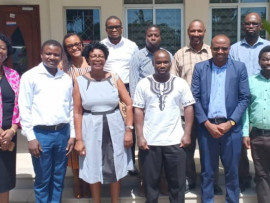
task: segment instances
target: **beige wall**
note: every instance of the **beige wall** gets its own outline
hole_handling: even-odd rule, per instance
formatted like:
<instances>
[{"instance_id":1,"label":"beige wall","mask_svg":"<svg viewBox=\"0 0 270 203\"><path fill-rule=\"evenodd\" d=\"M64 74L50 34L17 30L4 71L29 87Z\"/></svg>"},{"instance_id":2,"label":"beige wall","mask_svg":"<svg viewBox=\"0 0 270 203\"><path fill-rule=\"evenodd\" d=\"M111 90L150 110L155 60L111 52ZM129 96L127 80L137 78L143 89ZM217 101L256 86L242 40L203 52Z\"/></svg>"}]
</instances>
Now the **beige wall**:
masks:
<instances>
[{"instance_id":1,"label":"beige wall","mask_svg":"<svg viewBox=\"0 0 270 203\"><path fill-rule=\"evenodd\" d=\"M39 5L40 11L41 41L43 42L48 39L52 38L57 40L62 41L63 37L66 33L65 24L65 8L100 8L101 32L101 39L106 38L105 25L105 21L107 17L111 15L115 15L119 17L124 22L124 9L123 0L0 0L0 5ZM184 44L186 45L189 41L187 34L187 27L192 19L201 19L205 24L207 30L205 38L205 43L209 44L211 40L210 37L210 17L209 0L185 0L184 5ZM269 17L270 19L270 12L268 12Z\"/></svg>"},{"instance_id":2,"label":"beige wall","mask_svg":"<svg viewBox=\"0 0 270 203\"><path fill-rule=\"evenodd\" d=\"M189 39L187 33L187 29L190 22L195 19L199 19L203 21L205 25L206 29L206 30L210 29L209 24L210 26L209 20L210 22L209 11L209 0L185 0L184 5L184 20L185 40L185 44L186 46L189 42ZM204 39L205 43L209 44L210 38L210 32L207 31Z\"/></svg>"}]
</instances>

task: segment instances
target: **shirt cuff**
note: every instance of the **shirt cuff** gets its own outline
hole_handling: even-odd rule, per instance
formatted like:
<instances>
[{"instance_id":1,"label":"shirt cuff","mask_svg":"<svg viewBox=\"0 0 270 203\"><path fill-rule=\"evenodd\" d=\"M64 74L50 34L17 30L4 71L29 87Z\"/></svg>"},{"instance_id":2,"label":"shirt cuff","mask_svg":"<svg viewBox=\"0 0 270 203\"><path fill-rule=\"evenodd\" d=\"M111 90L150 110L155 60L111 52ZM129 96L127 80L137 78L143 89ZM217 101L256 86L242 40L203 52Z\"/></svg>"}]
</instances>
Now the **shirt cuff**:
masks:
<instances>
[{"instance_id":1,"label":"shirt cuff","mask_svg":"<svg viewBox=\"0 0 270 203\"><path fill-rule=\"evenodd\" d=\"M31 131L25 134L25 136L26 136L28 141L32 141L32 140L36 139L36 137L33 131Z\"/></svg>"},{"instance_id":2,"label":"shirt cuff","mask_svg":"<svg viewBox=\"0 0 270 203\"><path fill-rule=\"evenodd\" d=\"M75 138L76 137L75 134L75 130L73 129L71 129L70 134L70 138Z\"/></svg>"}]
</instances>

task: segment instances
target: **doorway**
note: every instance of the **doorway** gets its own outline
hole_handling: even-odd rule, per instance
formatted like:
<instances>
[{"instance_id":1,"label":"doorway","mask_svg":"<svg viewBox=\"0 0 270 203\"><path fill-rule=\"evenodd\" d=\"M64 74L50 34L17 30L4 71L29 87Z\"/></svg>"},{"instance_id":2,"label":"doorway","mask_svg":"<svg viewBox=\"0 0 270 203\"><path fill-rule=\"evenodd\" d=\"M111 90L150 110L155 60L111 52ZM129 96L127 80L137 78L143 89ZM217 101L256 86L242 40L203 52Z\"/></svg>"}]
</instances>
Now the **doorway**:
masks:
<instances>
[{"instance_id":1,"label":"doorway","mask_svg":"<svg viewBox=\"0 0 270 203\"><path fill-rule=\"evenodd\" d=\"M12 5L8 6L4 5L5 6L0 6L0 31L9 37L12 42L13 50L13 54L8 61L6 65L14 69L21 75L26 71L40 63L40 49L41 45L40 28L39 5L28 5L22 6Z\"/></svg>"}]
</instances>

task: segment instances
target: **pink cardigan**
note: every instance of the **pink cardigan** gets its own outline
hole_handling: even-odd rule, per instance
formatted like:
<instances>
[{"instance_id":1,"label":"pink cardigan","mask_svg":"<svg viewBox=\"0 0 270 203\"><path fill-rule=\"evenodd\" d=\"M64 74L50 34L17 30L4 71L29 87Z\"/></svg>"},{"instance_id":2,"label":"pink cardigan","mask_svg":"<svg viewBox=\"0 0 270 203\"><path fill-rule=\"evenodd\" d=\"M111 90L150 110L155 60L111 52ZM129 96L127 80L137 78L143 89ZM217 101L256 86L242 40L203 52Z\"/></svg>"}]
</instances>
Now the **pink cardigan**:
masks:
<instances>
[{"instance_id":1,"label":"pink cardigan","mask_svg":"<svg viewBox=\"0 0 270 203\"><path fill-rule=\"evenodd\" d=\"M3 66L3 71L7 79L7 80L15 94L15 99L12 120L12 124L18 124L19 126L19 114L18 101L19 89L20 77L18 73L14 70L10 68ZM3 111L2 97L1 86L0 88L0 127L2 127Z\"/></svg>"}]
</instances>

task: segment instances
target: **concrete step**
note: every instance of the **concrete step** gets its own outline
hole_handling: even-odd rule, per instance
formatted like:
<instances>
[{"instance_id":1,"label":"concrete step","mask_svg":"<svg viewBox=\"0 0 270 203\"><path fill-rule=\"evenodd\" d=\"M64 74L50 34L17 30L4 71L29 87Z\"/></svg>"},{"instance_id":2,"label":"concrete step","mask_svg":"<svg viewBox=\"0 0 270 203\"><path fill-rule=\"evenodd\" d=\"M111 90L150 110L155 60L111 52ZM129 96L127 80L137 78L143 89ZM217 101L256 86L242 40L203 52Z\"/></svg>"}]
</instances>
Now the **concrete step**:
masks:
<instances>
[{"instance_id":1,"label":"concrete step","mask_svg":"<svg viewBox=\"0 0 270 203\"><path fill-rule=\"evenodd\" d=\"M34 171L32 165L31 157L27 149L27 140L22 136L18 134L17 151L17 165L16 167L17 171L16 188L10 192L10 203L33 203L35 202L33 186L34 182ZM127 176L122 181L121 186L120 203L144 203L145 201L144 197L139 196L138 187L138 183L139 181L137 177ZM92 202L91 198L74 199L73 194L73 180L71 171L68 167L65 180L65 186L63 194L63 203L88 203ZM252 187L248 189L242 194L240 194L240 203L257 203L255 188L255 184L252 182ZM200 189L198 185L195 189L186 194L185 198L187 203L199 203L201 198L200 193ZM110 202L110 192L108 185L102 185L102 202L106 203ZM220 174L219 179L219 183L225 195L224 176L224 171L222 166L220 163L219 172ZM199 186L199 175L200 171L199 156L199 152L196 148L195 156L195 160L198 176L197 181ZM225 202L225 198L223 194L223 196L215 196L215 203ZM159 201L161 203L165 203L169 202L167 195L161 195ZM249 155L251 170L251 172L254 176L254 169L252 160L249 151Z\"/></svg>"}]
</instances>

